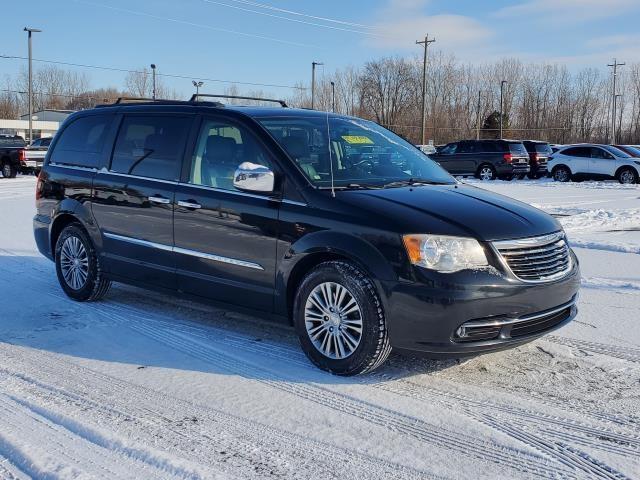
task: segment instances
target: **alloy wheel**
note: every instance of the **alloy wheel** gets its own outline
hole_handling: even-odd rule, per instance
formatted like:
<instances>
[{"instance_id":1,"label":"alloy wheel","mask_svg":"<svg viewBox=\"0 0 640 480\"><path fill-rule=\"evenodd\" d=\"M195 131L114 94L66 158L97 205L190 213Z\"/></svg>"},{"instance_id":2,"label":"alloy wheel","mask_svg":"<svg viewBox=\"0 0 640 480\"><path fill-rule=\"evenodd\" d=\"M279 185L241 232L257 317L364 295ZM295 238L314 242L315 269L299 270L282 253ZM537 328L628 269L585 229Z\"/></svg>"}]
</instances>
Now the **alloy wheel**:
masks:
<instances>
[{"instance_id":1,"label":"alloy wheel","mask_svg":"<svg viewBox=\"0 0 640 480\"><path fill-rule=\"evenodd\" d=\"M332 359L343 359L349 357L357 348L362 338L363 321L360 307L351 292L342 285L334 282L325 282L316 286L308 296L305 306L304 316L307 335L316 349L325 356Z\"/></svg>"},{"instance_id":2,"label":"alloy wheel","mask_svg":"<svg viewBox=\"0 0 640 480\"><path fill-rule=\"evenodd\" d=\"M60 266L64 279L68 286L75 290L81 289L86 283L89 272L89 260L86 249L80 240L74 236L70 236L65 241L60 251Z\"/></svg>"},{"instance_id":3,"label":"alloy wheel","mask_svg":"<svg viewBox=\"0 0 640 480\"><path fill-rule=\"evenodd\" d=\"M564 168L560 168L555 172L554 176L555 180L559 181L560 182L564 182L568 181L568 173Z\"/></svg>"},{"instance_id":4,"label":"alloy wheel","mask_svg":"<svg viewBox=\"0 0 640 480\"><path fill-rule=\"evenodd\" d=\"M620 175L620 182L623 184L631 184L635 182L635 177L633 173L629 170L624 170Z\"/></svg>"},{"instance_id":5,"label":"alloy wheel","mask_svg":"<svg viewBox=\"0 0 640 480\"><path fill-rule=\"evenodd\" d=\"M489 167L483 167L480 171L480 175L479 175L481 180L489 180L493 179L493 170Z\"/></svg>"}]
</instances>

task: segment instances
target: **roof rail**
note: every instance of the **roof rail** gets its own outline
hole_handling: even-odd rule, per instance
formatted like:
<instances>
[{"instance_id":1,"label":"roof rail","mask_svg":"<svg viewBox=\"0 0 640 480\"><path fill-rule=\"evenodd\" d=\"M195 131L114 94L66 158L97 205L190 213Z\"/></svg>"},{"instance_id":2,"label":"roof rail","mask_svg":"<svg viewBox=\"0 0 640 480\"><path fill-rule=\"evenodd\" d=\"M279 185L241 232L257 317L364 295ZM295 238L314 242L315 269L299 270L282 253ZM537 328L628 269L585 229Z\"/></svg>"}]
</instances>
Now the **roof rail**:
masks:
<instances>
[{"instance_id":1,"label":"roof rail","mask_svg":"<svg viewBox=\"0 0 640 480\"><path fill-rule=\"evenodd\" d=\"M95 107L106 107L115 105L132 104L145 104L168 105L180 105L191 104L194 102L191 100L182 100L162 99L158 99L138 97L119 97L114 103L108 104L100 104ZM224 104L217 102L206 102L213 106L219 107L223 107Z\"/></svg>"},{"instance_id":2,"label":"roof rail","mask_svg":"<svg viewBox=\"0 0 640 480\"><path fill-rule=\"evenodd\" d=\"M116 100L115 104L119 104L131 102L150 102L163 101L165 100L152 98L138 97L120 97Z\"/></svg>"},{"instance_id":3,"label":"roof rail","mask_svg":"<svg viewBox=\"0 0 640 480\"><path fill-rule=\"evenodd\" d=\"M285 101L283 100L265 98L255 97L241 96L227 95L205 94L193 94L190 100L192 102L198 102L200 97L213 98L222 98L235 99L248 100L269 102L278 103L281 107L286 108L288 107Z\"/></svg>"}]
</instances>

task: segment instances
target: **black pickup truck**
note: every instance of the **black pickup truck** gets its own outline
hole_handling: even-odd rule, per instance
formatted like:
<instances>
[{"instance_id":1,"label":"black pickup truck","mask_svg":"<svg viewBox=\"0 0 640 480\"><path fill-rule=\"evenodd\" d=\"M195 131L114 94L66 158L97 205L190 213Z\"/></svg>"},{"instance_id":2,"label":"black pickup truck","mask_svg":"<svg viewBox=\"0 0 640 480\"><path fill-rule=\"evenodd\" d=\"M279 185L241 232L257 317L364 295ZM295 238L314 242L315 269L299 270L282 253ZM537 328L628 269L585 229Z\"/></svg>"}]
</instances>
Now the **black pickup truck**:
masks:
<instances>
[{"instance_id":1,"label":"black pickup truck","mask_svg":"<svg viewBox=\"0 0 640 480\"><path fill-rule=\"evenodd\" d=\"M2 173L5 178L15 178L21 167L21 164L24 159L26 143L22 137L13 135L0 135L0 166Z\"/></svg>"}]
</instances>

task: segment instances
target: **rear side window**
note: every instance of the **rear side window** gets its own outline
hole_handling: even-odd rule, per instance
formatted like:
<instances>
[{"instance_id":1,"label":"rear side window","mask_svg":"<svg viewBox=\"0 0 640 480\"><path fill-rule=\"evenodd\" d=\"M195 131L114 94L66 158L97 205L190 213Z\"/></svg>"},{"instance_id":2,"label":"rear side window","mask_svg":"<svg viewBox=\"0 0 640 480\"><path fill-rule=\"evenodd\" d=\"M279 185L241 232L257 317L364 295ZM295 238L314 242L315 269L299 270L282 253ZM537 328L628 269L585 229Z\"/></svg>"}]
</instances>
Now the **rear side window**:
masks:
<instances>
[{"instance_id":1,"label":"rear side window","mask_svg":"<svg viewBox=\"0 0 640 480\"><path fill-rule=\"evenodd\" d=\"M480 142L478 143L480 151L484 152L485 153L497 153L502 152L502 150L500 146L501 145L496 142L488 141L483 141L485 142Z\"/></svg>"},{"instance_id":2,"label":"rear side window","mask_svg":"<svg viewBox=\"0 0 640 480\"><path fill-rule=\"evenodd\" d=\"M100 158L108 131L113 117L110 115L92 115L78 118L71 123L62 131L61 135L58 139L50 158L51 163L61 164L85 167L98 167Z\"/></svg>"},{"instance_id":3,"label":"rear side window","mask_svg":"<svg viewBox=\"0 0 640 480\"><path fill-rule=\"evenodd\" d=\"M587 147L574 147L559 151L562 155L578 157L590 157L591 155L591 149Z\"/></svg>"},{"instance_id":4,"label":"rear side window","mask_svg":"<svg viewBox=\"0 0 640 480\"><path fill-rule=\"evenodd\" d=\"M191 125L191 118L176 116L161 116L125 116L119 131L113 154L110 170L114 172L165 180L178 180L187 136Z\"/></svg>"}]
</instances>

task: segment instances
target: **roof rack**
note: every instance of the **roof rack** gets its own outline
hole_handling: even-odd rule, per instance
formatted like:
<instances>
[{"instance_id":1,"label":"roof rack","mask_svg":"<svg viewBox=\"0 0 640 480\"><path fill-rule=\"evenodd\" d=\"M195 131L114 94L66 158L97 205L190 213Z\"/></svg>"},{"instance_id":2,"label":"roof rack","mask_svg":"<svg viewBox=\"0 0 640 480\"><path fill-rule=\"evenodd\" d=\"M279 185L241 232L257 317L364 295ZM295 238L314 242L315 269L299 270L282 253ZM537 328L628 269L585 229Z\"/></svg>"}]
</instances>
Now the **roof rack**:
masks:
<instances>
[{"instance_id":1,"label":"roof rack","mask_svg":"<svg viewBox=\"0 0 640 480\"><path fill-rule=\"evenodd\" d=\"M106 104L96 105L96 107L106 107L115 105L132 104L149 104L172 105L178 105L193 104L193 100L182 100L162 99L158 99L138 97L119 97L115 102L110 104ZM224 107L224 104L217 102L206 102L213 106L220 107Z\"/></svg>"},{"instance_id":2,"label":"roof rack","mask_svg":"<svg viewBox=\"0 0 640 480\"><path fill-rule=\"evenodd\" d=\"M193 94L190 100L192 102L198 102L200 97L213 98L222 98L235 99L248 100L270 102L277 103L284 108L289 108L284 100L273 99L256 97L240 96L228 95L206 94Z\"/></svg>"}]
</instances>

